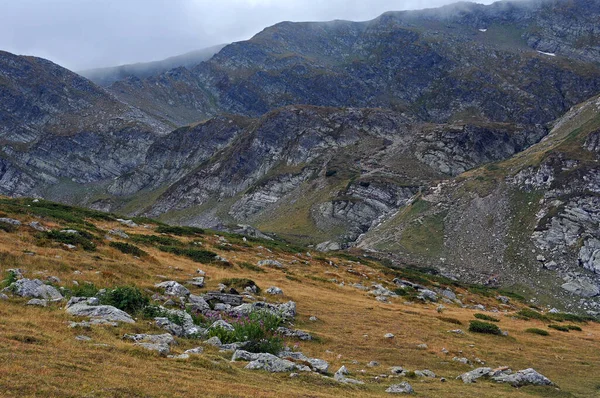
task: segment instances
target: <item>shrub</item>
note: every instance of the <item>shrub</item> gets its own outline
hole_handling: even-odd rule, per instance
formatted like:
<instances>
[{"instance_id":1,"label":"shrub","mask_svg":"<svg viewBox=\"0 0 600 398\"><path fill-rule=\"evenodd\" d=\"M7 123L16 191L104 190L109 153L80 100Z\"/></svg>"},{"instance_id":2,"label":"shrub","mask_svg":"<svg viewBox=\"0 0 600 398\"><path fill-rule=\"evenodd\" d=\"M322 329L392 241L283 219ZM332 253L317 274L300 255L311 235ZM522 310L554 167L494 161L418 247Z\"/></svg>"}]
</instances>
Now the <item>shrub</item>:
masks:
<instances>
[{"instance_id":1,"label":"shrub","mask_svg":"<svg viewBox=\"0 0 600 398\"><path fill-rule=\"evenodd\" d=\"M136 243L153 245L156 244L167 246L175 246L182 245L180 241L174 238L164 236L152 235L130 234L130 240Z\"/></svg>"},{"instance_id":2,"label":"shrub","mask_svg":"<svg viewBox=\"0 0 600 398\"><path fill-rule=\"evenodd\" d=\"M548 327L556 330L564 332L568 332L570 331L569 327L561 325L552 324L551 323Z\"/></svg>"},{"instance_id":3,"label":"shrub","mask_svg":"<svg viewBox=\"0 0 600 398\"><path fill-rule=\"evenodd\" d=\"M545 330L537 328L529 328L525 330L525 332L539 335L544 336L549 336L549 332Z\"/></svg>"},{"instance_id":4,"label":"shrub","mask_svg":"<svg viewBox=\"0 0 600 398\"><path fill-rule=\"evenodd\" d=\"M489 334L500 335L501 331L497 325L486 322L474 320L475 321L470 321L469 331L477 333Z\"/></svg>"},{"instance_id":5,"label":"shrub","mask_svg":"<svg viewBox=\"0 0 600 398\"><path fill-rule=\"evenodd\" d=\"M18 280L17 274L15 272L11 271L7 271L6 274L6 278L2 281L1 286L3 288L11 286L14 283Z\"/></svg>"},{"instance_id":6,"label":"shrub","mask_svg":"<svg viewBox=\"0 0 600 398\"><path fill-rule=\"evenodd\" d=\"M73 286L70 290L70 295L76 297L92 297L96 296L99 290L94 284L89 282L84 283L76 286Z\"/></svg>"},{"instance_id":7,"label":"shrub","mask_svg":"<svg viewBox=\"0 0 600 398\"><path fill-rule=\"evenodd\" d=\"M280 352L283 348L283 342L281 338L276 335L276 330L282 323L282 319L275 315L264 311L251 313L248 317L241 317L230 321L235 330L231 331L221 328L216 328L209 330L209 337L217 336L225 344L237 342L248 342L244 349L250 352L266 352L276 354Z\"/></svg>"},{"instance_id":8,"label":"shrub","mask_svg":"<svg viewBox=\"0 0 600 398\"><path fill-rule=\"evenodd\" d=\"M130 254L138 257L142 257L147 255L147 253L136 246L128 243L122 242L110 242L109 246L110 246L126 254Z\"/></svg>"},{"instance_id":9,"label":"shrub","mask_svg":"<svg viewBox=\"0 0 600 398\"><path fill-rule=\"evenodd\" d=\"M546 317L552 320L560 322L566 321L573 322L586 323L587 321L591 321L595 320L593 317L576 315L577 314L573 314L558 312L560 313L548 313Z\"/></svg>"},{"instance_id":10,"label":"shrub","mask_svg":"<svg viewBox=\"0 0 600 398\"><path fill-rule=\"evenodd\" d=\"M482 320L494 322L499 322L500 320L500 319L484 314L480 313L477 313L473 315L476 318Z\"/></svg>"},{"instance_id":11,"label":"shrub","mask_svg":"<svg viewBox=\"0 0 600 398\"><path fill-rule=\"evenodd\" d=\"M582 331L582 328L576 325L567 325L567 328L570 330L578 331Z\"/></svg>"},{"instance_id":12,"label":"shrub","mask_svg":"<svg viewBox=\"0 0 600 398\"><path fill-rule=\"evenodd\" d=\"M241 268L247 269L254 272L263 273L265 272L262 268L250 263L246 262L242 262L238 264L240 267Z\"/></svg>"},{"instance_id":13,"label":"shrub","mask_svg":"<svg viewBox=\"0 0 600 398\"><path fill-rule=\"evenodd\" d=\"M156 231L159 233L181 236L191 236L202 235L206 232L203 229L194 227L184 226L177 226L161 225L157 227Z\"/></svg>"},{"instance_id":14,"label":"shrub","mask_svg":"<svg viewBox=\"0 0 600 398\"><path fill-rule=\"evenodd\" d=\"M9 223L4 222L0 222L0 230L2 230L6 232L14 232L17 228L16 226Z\"/></svg>"},{"instance_id":15,"label":"shrub","mask_svg":"<svg viewBox=\"0 0 600 398\"><path fill-rule=\"evenodd\" d=\"M186 248L182 248L170 246L160 246L159 249L164 252L172 253L178 255L187 257L196 262L203 263L212 263L216 261L217 254L213 252L205 250L197 249Z\"/></svg>"},{"instance_id":16,"label":"shrub","mask_svg":"<svg viewBox=\"0 0 600 398\"><path fill-rule=\"evenodd\" d=\"M77 233L66 233L54 230L44 232L42 236L53 241L58 242L64 244L68 244L80 247L87 251L96 251L96 244L91 240L95 237L93 235L85 231L77 230Z\"/></svg>"},{"instance_id":17,"label":"shrub","mask_svg":"<svg viewBox=\"0 0 600 398\"><path fill-rule=\"evenodd\" d=\"M148 305L149 301L148 297L138 288L134 286L121 286L108 290L106 294L100 299L103 304L111 305L128 313L135 313L143 310Z\"/></svg>"},{"instance_id":18,"label":"shrub","mask_svg":"<svg viewBox=\"0 0 600 398\"><path fill-rule=\"evenodd\" d=\"M448 317L439 317L437 318L445 322L458 325L462 325L462 322L459 320L454 318Z\"/></svg>"},{"instance_id":19,"label":"shrub","mask_svg":"<svg viewBox=\"0 0 600 398\"><path fill-rule=\"evenodd\" d=\"M413 371L406 371L404 375L405 377L410 378L416 378L417 376L415 372Z\"/></svg>"},{"instance_id":20,"label":"shrub","mask_svg":"<svg viewBox=\"0 0 600 398\"><path fill-rule=\"evenodd\" d=\"M530 319L535 319L543 321L549 321L548 317L538 312L531 309L525 308L521 310L516 314L518 318L529 320Z\"/></svg>"}]
</instances>

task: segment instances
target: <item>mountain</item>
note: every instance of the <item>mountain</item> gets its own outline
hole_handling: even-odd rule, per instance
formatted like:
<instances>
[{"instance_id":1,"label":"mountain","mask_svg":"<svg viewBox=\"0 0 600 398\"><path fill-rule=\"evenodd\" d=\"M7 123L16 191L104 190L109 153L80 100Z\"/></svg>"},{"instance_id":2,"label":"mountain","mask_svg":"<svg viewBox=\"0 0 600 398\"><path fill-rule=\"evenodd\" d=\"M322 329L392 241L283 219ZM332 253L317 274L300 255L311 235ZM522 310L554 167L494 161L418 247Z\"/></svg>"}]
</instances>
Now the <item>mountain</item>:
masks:
<instances>
[{"instance_id":1,"label":"mountain","mask_svg":"<svg viewBox=\"0 0 600 398\"><path fill-rule=\"evenodd\" d=\"M203 49L186 53L181 55L171 57L158 61L122 65L118 66L92 69L76 72L82 76L103 87L107 87L117 81L131 77L140 78L146 78L160 74L179 67L191 68L209 59L215 54L222 49L225 45L218 45Z\"/></svg>"},{"instance_id":2,"label":"mountain","mask_svg":"<svg viewBox=\"0 0 600 398\"><path fill-rule=\"evenodd\" d=\"M470 3L461 3L431 10L387 13L369 22L292 23L284 22L268 28L247 41L230 44L209 60L189 70L176 70L146 79L132 79L116 82L108 89L124 101L180 125L202 120L224 111L256 117L276 108L297 104L338 107L380 107L402 111L409 110L426 120L437 123L473 118L495 121L533 124L546 123L562 115L570 107L600 92L600 46L597 19L600 10L597 2L588 0L546 0L523 2L500 2L487 6Z\"/></svg>"},{"instance_id":3,"label":"mountain","mask_svg":"<svg viewBox=\"0 0 600 398\"><path fill-rule=\"evenodd\" d=\"M115 177L129 171L143 160L145 151L155 136L168 131L168 127L139 110L121 102L105 91L82 77L44 59L14 55L6 52L0 52L0 138L2 145L0 156L0 193L11 195L41 195L46 187L69 181L82 184Z\"/></svg>"},{"instance_id":4,"label":"mountain","mask_svg":"<svg viewBox=\"0 0 600 398\"><path fill-rule=\"evenodd\" d=\"M528 298L492 288L470 285L412 268L395 269L361 252L321 254L277 240L268 240L194 228L172 227L150 219L123 219L117 215L72 207L44 200L0 198L0 257L2 261L0 308L2 315L0 362L0 384L5 394L23 397L47 396L144 397L196 396L211 397L384 397L392 386L407 383L420 396L479 398L508 397L595 396L598 380L593 376L599 360L596 349L600 342L599 320L532 306Z\"/></svg>"},{"instance_id":5,"label":"mountain","mask_svg":"<svg viewBox=\"0 0 600 398\"><path fill-rule=\"evenodd\" d=\"M493 163L477 168L422 192L412 203L363 236L358 247L392 254L395 258L445 269L461 278L510 286L520 292L535 292L541 301L562 299L572 309L598 311L600 290L600 250L598 228L600 217L600 180L598 140L600 136L600 97L595 97L569 110L566 115L555 122L550 134L539 143L505 161ZM572 293L582 298L572 302Z\"/></svg>"}]
</instances>

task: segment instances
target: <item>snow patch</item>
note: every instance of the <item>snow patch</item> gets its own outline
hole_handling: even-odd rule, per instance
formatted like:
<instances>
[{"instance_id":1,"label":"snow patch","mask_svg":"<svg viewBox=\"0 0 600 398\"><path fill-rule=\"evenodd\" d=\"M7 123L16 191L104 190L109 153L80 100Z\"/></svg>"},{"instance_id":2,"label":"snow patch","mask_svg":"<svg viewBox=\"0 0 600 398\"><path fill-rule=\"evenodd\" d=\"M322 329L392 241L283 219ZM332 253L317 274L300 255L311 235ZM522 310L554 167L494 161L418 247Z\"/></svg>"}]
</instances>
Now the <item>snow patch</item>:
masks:
<instances>
[{"instance_id":1,"label":"snow patch","mask_svg":"<svg viewBox=\"0 0 600 398\"><path fill-rule=\"evenodd\" d=\"M479 29L480 32L487 32L488 29Z\"/></svg>"},{"instance_id":2,"label":"snow patch","mask_svg":"<svg viewBox=\"0 0 600 398\"><path fill-rule=\"evenodd\" d=\"M555 57L557 55L554 53L543 52L538 50L537 52L544 55Z\"/></svg>"}]
</instances>

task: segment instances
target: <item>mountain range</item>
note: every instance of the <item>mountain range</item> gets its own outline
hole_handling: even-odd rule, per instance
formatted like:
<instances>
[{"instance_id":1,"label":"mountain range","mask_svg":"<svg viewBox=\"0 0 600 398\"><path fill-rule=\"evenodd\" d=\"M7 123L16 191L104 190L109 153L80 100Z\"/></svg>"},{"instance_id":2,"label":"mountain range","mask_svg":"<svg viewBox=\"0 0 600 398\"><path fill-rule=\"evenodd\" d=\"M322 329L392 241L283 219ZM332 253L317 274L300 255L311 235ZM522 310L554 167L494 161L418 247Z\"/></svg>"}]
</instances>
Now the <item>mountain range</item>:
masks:
<instances>
[{"instance_id":1,"label":"mountain range","mask_svg":"<svg viewBox=\"0 0 600 398\"><path fill-rule=\"evenodd\" d=\"M600 313L600 260L598 155L600 120L600 3L593 0L501 1L488 6L471 3L459 3L432 10L389 12L369 22L283 23L267 28L249 40L153 64L83 72L91 81L46 60L0 52L0 195L38 197L129 215L151 216L171 223L225 229L241 224L325 251L356 247L390 261L393 266L413 264L444 273L448 277L502 286L569 309Z\"/></svg>"}]
</instances>

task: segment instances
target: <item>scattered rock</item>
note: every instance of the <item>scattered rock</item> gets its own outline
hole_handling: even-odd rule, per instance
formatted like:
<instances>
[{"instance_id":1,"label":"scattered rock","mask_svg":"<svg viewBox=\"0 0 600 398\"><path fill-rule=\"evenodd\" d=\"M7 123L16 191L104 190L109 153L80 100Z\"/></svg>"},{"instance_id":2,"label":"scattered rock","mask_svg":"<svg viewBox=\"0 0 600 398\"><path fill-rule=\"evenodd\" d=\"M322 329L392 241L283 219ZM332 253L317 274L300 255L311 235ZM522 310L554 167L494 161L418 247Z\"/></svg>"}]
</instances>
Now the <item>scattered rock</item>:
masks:
<instances>
[{"instance_id":1,"label":"scattered rock","mask_svg":"<svg viewBox=\"0 0 600 398\"><path fill-rule=\"evenodd\" d=\"M376 367L380 365L380 363L376 361L371 361L366 365L369 367Z\"/></svg>"},{"instance_id":2,"label":"scattered rock","mask_svg":"<svg viewBox=\"0 0 600 398\"><path fill-rule=\"evenodd\" d=\"M334 375L334 379L339 382L345 384L360 384L360 385L364 384L364 382L354 379L346 377L349 373L346 367L342 366Z\"/></svg>"},{"instance_id":3,"label":"scattered rock","mask_svg":"<svg viewBox=\"0 0 600 398\"><path fill-rule=\"evenodd\" d=\"M384 338L388 339L392 339L396 336L394 334L390 333L386 333L384 336Z\"/></svg>"},{"instance_id":4,"label":"scattered rock","mask_svg":"<svg viewBox=\"0 0 600 398\"><path fill-rule=\"evenodd\" d=\"M424 350L428 349L428 345L424 343L417 345L417 348L423 350Z\"/></svg>"},{"instance_id":5,"label":"scattered rock","mask_svg":"<svg viewBox=\"0 0 600 398\"><path fill-rule=\"evenodd\" d=\"M20 226L22 223L18 220L10 218L2 217L1 219L0 217L0 222L1 222L9 224L16 226Z\"/></svg>"},{"instance_id":6,"label":"scattered rock","mask_svg":"<svg viewBox=\"0 0 600 398\"><path fill-rule=\"evenodd\" d=\"M124 225L128 227L135 228L133 227L138 227L138 224L131 220L121 219L117 219L117 221Z\"/></svg>"},{"instance_id":7,"label":"scattered rock","mask_svg":"<svg viewBox=\"0 0 600 398\"><path fill-rule=\"evenodd\" d=\"M124 334L123 339L132 341L137 342L143 342L156 344L160 344L173 345L175 342L175 340L171 334L166 333L158 335L144 334Z\"/></svg>"},{"instance_id":8,"label":"scattered rock","mask_svg":"<svg viewBox=\"0 0 600 398\"><path fill-rule=\"evenodd\" d=\"M554 383L544 376L533 369L529 368L509 375L504 374L497 376L491 377L494 381L502 383L508 383L515 387L520 387L528 385L536 385L538 386L549 385L547 386L554 385Z\"/></svg>"},{"instance_id":9,"label":"scattered rock","mask_svg":"<svg viewBox=\"0 0 600 398\"><path fill-rule=\"evenodd\" d=\"M314 322L318 321L318 318L315 316L311 316L309 319L309 321Z\"/></svg>"},{"instance_id":10,"label":"scattered rock","mask_svg":"<svg viewBox=\"0 0 600 398\"><path fill-rule=\"evenodd\" d=\"M29 223L29 226L35 230L42 232L44 232L48 230L48 229L38 222L37 221L33 221Z\"/></svg>"},{"instance_id":11,"label":"scattered rock","mask_svg":"<svg viewBox=\"0 0 600 398\"><path fill-rule=\"evenodd\" d=\"M39 298L40 299L57 300L64 299L62 295L57 289L52 286L44 284L43 282L37 279L33 280L27 279L21 279L11 284L10 288L15 293L13 294L23 297Z\"/></svg>"},{"instance_id":12,"label":"scattered rock","mask_svg":"<svg viewBox=\"0 0 600 398\"><path fill-rule=\"evenodd\" d=\"M425 377L434 378L436 377L435 373L427 369L423 370L415 370L414 372L416 376L421 377Z\"/></svg>"},{"instance_id":13,"label":"scattered rock","mask_svg":"<svg viewBox=\"0 0 600 398\"><path fill-rule=\"evenodd\" d=\"M154 351L158 352L160 355L165 356L169 354L170 350L169 345L165 344L146 343L144 342L137 342L133 345L143 348L147 350Z\"/></svg>"},{"instance_id":14,"label":"scattered rock","mask_svg":"<svg viewBox=\"0 0 600 398\"><path fill-rule=\"evenodd\" d=\"M79 335L75 337L76 340L81 341L89 341L93 340L89 337L84 335Z\"/></svg>"},{"instance_id":15,"label":"scattered rock","mask_svg":"<svg viewBox=\"0 0 600 398\"><path fill-rule=\"evenodd\" d=\"M286 337L295 338L299 339L303 341L308 341L312 340L312 336L307 332L299 330L294 330L284 327L280 327L276 329L277 333Z\"/></svg>"},{"instance_id":16,"label":"scattered rock","mask_svg":"<svg viewBox=\"0 0 600 398\"><path fill-rule=\"evenodd\" d=\"M124 239L129 239L129 235L124 232L123 230L119 229L112 229L107 232L111 235L117 236Z\"/></svg>"},{"instance_id":17,"label":"scattered rock","mask_svg":"<svg viewBox=\"0 0 600 398\"><path fill-rule=\"evenodd\" d=\"M202 347L196 347L192 349L190 349L185 351L184 354L191 355L199 355L203 353L204 352L204 348Z\"/></svg>"},{"instance_id":18,"label":"scattered rock","mask_svg":"<svg viewBox=\"0 0 600 398\"><path fill-rule=\"evenodd\" d=\"M478 379L484 377L488 377L492 369L487 367L481 367L468 372L462 374L457 377L458 378L462 379L463 382L467 384L472 383L473 383Z\"/></svg>"},{"instance_id":19,"label":"scattered rock","mask_svg":"<svg viewBox=\"0 0 600 398\"><path fill-rule=\"evenodd\" d=\"M406 382L400 382L402 383L392 385L387 389L386 390L387 393L396 394L410 394L414 393L414 390L410 384Z\"/></svg>"},{"instance_id":20,"label":"scattered rock","mask_svg":"<svg viewBox=\"0 0 600 398\"><path fill-rule=\"evenodd\" d=\"M155 287L162 288L164 289L164 294L168 296L183 297L190 295L190 291L182 285L175 281L167 281L156 284Z\"/></svg>"},{"instance_id":21,"label":"scattered rock","mask_svg":"<svg viewBox=\"0 0 600 398\"><path fill-rule=\"evenodd\" d=\"M73 297L67 305L66 313L76 316L81 316L100 319L107 321L112 321L128 323L136 323L131 316L125 312L109 305L90 305L85 301L80 301L72 303Z\"/></svg>"},{"instance_id":22,"label":"scattered rock","mask_svg":"<svg viewBox=\"0 0 600 398\"><path fill-rule=\"evenodd\" d=\"M219 328L223 329L230 332L235 330L235 328L230 324L223 320L217 320L208 327L209 330Z\"/></svg>"},{"instance_id":23,"label":"scattered rock","mask_svg":"<svg viewBox=\"0 0 600 398\"><path fill-rule=\"evenodd\" d=\"M438 301L438 297L436 293L431 290L427 289L424 289L420 291L419 297L422 299L426 301L430 301L434 302Z\"/></svg>"},{"instance_id":24,"label":"scattered rock","mask_svg":"<svg viewBox=\"0 0 600 398\"><path fill-rule=\"evenodd\" d=\"M278 287L272 286L273 287L269 287L265 292L268 294L273 295L283 295L283 290Z\"/></svg>"},{"instance_id":25,"label":"scattered rock","mask_svg":"<svg viewBox=\"0 0 600 398\"><path fill-rule=\"evenodd\" d=\"M47 305L47 300L43 299L32 299L28 301L26 305L31 306L35 306L46 307Z\"/></svg>"},{"instance_id":26,"label":"scattered rock","mask_svg":"<svg viewBox=\"0 0 600 398\"><path fill-rule=\"evenodd\" d=\"M401 375L404 371L403 367L399 366L395 366L390 368L390 373L396 375Z\"/></svg>"},{"instance_id":27,"label":"scattered rock","mask_svg":"<svg viewBox=\"0 0 600 398\"><path fill-rule=\"evenodd\" d=\"M262 260L258 261L257 265L260 266L273 266L279 268L283 268L283 266L280 262L275 260L268 259L266 260Z\"/></svg>"},{"instance_id":28,"label":"scattered rock","mask_svg":"<svg viewBox=\"0 0 600 398\"><path fill-rule=\"evenodd\" d=\"M205 282L205 278L203 277L194 277L192 280L188 281L188 283L199 288L205 287L204 286Z\"/></svg>"}]
</instances>

